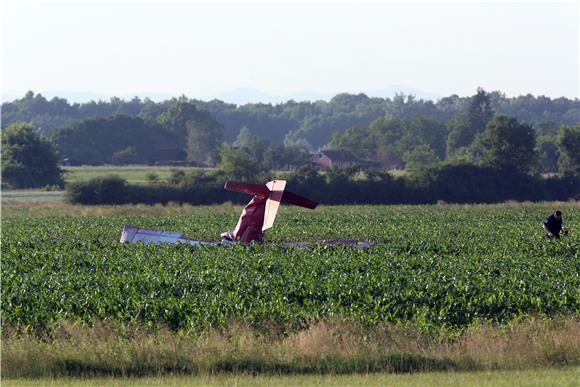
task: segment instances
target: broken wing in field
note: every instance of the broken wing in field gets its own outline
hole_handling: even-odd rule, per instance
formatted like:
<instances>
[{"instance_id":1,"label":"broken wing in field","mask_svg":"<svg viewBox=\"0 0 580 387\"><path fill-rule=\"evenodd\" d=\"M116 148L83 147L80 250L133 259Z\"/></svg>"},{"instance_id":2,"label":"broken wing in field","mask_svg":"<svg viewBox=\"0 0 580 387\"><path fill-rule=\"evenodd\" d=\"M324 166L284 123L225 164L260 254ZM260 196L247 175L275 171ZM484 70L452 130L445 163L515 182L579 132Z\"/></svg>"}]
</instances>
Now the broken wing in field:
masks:
<instances>
[{"instance_id":1,"label":"broken wing in field","mask_svg":"<svg viewBox=\"0 0 580 387\"><path fill-rule=\"evenodd\" d=\"M188 244L196 246L208 245L209 246L215 246L220 244L219 242L203 241L190 238L179 232L167 231L163 231L141 228L131 225L124 225L120 241L122 243L135 243L142 242L146 244L159 244L163 243L178 244Z\"/></svg>"}]
</instances>

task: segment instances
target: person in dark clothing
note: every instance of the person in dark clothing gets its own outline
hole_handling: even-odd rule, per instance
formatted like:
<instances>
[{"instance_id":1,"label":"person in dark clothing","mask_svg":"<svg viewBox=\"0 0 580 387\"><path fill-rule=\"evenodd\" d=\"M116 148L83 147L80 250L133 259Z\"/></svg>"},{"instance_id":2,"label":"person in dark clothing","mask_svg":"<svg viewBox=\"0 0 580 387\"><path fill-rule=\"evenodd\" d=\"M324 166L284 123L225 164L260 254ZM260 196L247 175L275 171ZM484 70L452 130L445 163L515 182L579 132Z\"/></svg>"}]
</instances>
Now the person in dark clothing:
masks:
<instances>
[{"instance_id":1,"label":"person in dark clothing","mask_svg":"<svg viewBox=\"0 0 580 387\"><path fill-rule=\"evenodd\" d=\"M544 222L543 227L546 232L548 237L560 238L560 234L562 233L565 235L567 234L567 230L563 230L562 223L563 225L562 212L558 210L549 216Z\"/></svg>"}]
</instances>

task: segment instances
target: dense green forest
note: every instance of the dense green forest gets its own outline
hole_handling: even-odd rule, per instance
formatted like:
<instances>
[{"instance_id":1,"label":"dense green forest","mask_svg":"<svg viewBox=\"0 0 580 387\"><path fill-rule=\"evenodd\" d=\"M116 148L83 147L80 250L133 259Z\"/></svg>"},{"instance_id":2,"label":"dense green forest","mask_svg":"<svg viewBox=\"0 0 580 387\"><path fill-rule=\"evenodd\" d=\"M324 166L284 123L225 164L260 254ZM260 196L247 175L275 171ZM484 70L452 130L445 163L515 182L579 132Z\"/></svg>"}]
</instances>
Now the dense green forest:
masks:
<instances>
[{"instance_id":1,"label":"dense green forest","mask_svg":"<svg viewBox=\"0 0 580 387\"><path fill-rule=\"evenodd\" d=\"M54 143L60 157L73 159L83 164L126 163L150 163L158 152L181 151L192 164L217 165L222 157L243 147L253 159L266 164L263 168L276 168L297 160L304 160L304 152L323 148L348 149L361 160L370 160L383 166L411 169L438 162L459 160L481 162L484 157L482 146L484 130L492 118L499 115L515 118L519 125L528 125L533 131L533 155L535 172L557 172L559 159L557 138L562 128L580 123L580 100L528 95L508 98L500 92L487 92L480 88L472 97L448 96L435 101L417 99L410 95L397 95L393 98L371 98L363 94L339 94L329 101L303 102L290 101L280 104L248 104L239 106L215 100L209 102L181 97L159 102L136 98L126 101L118 98L84 103L70 103L65 99L56 97L48 100L41 95L29 91L23 98L2 104L2 128L18 122L26 122L37 128ZM222 149L224 144L232 144L229 149Z\"/></svg>"},{"instance_id":2,"label":"dense green forest","mask_svg":"<svg viewBox=\"0 0 580 387\"><path fill-rule=\"evenodd\" d=\"M409 119L417 115L445 122L467 111L471 98L454 95L442 98L436 102L416 99L412 96L398 95L392 99L370 98L363 94L339 94L329 101L303 102L288 101L282 104L250 104L239 106L215 100L209 102L181 97L160 102L136 98L126 101L115 97L107 101L93 101L85 103L70 103L65 99L56 97L49 100L30 91L23 98L2 104L2 127L15 122L27 122L42 129L43 134L49 134L59 127L67 126L76 121L119 115L155 120L178 101L191 103L208 112L225 127L224 139L230 143L234 140L243 126L248 127L252 133L278 144L295 139L305 139L315 148L322 146L328 142L332 133L342 131L353 126L366 125L380 117ZM552 98L528 95L510 98L499 92L489 92L491 108L497 113L514 117L523 122L536 125L547 123L559 125L571 125L580 121L580 99Z\"/></svg>"}]
</instances>

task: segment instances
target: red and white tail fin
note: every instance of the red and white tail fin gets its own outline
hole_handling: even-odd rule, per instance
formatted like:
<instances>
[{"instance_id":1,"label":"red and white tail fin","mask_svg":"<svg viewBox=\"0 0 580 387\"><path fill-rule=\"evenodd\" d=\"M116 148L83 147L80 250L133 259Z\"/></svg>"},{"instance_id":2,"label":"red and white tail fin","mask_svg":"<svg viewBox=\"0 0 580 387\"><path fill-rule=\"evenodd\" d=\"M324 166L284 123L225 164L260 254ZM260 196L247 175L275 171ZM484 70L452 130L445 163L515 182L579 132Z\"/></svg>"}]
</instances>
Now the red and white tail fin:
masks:
<instances>
[{"instance_id":1,"label":"red and white tail fin","mask_svg":"<svg viewBox=\"0 0 580 387\"><path fill-rule=\"evenodd\" d=\"M285 190L286 184L286 180L273 180L264 185L238 182L226 182L224 189L232 191L249 194L261 198L266 198L264 217L262 227L262 232L272 227L278 211L280 203L282 202L312 209L316 208L318 202Z\"/></svg>"}]
</instances>

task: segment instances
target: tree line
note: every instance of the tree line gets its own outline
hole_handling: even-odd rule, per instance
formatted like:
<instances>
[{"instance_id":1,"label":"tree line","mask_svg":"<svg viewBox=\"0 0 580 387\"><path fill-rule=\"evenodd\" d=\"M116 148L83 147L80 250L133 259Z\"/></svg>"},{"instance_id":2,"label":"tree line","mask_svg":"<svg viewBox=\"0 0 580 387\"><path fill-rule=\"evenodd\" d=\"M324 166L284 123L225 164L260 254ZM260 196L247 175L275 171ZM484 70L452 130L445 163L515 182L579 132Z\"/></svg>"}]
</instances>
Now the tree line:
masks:
<instances>
[{"instance_id":1,"label":"tree line","mask_svg":"<svg viewBox=\"0 0 580 387\"><path fill-rule=\"evenodd\" d=\"M446 123L463 115L468 109L473 98L453 95L434 101L417 99L411 95L398 94L393 98L372 98L362 94L338 94L329 101L302 102L290 101L279 104L256 104L236 105L217 100L204 101L183 97L157 102L136 97L127 101L114 97L107 101L92 101L85 103L69 103L66 99L57 97L48 100L40 94L29 91L23 98L2 104L2 128L17 122L27 122L40 129L43 134L48 135L58 128L69 126L74 122L120 115L139 118L150 121L156 121L174 105L181 102L192 104L208 113L223 126L223 140L229 143L234 141L242 127L247 127L253 134L278 145L301 145L314 150L327 144L333 134L355 126L367 125L379 118L385 117L406 120L419 116ZM520 121L536 126L549 124L553 126L572 125L578 123L580 115L580 100L527 95L510 98L498 91L487 93L491 108L498 114L514 117Z\"/></svg>"},{"instance_id":2,"label":"tree line","mask_svg":"<svg viewBox=\"0 0 580 387\"><path fill-rule=\"evenodd\" d=\"M553 123L530 124L511 116L499 113L494 110L490 95L480 88L463 111L455 115L449 121L444 122L418 115L406 120L397 118L381 118L365 126L350 128L343 132L335 132L329 145L332 148L350 150L359 157L365 159L381 160L392 165L404 168L408 171L440 162L464 162L504 168L510 166L524 173L561 172L572 170L568 165L571 154L580 153L574 143L580 117L575 121L575 126L557 125Z\"/></svg>"},{"instance_id":3,"label":"tree line","mask_svg":"<svg viewBox=\"0 0 580 387\"><path fill-rule=\"evenodd\" d=\"M574 121L570 113L578 110L578 100L517 97L512 99L479 88L471 98L447 97L436 102L416 100L412 97L396 96L393 100L343 94L335 97L330 102L298 103L292 101L274 106L261 104L237 106L217 101L195 103L183 97L160 103L135 99L128 102L113 98L109 103L69 104L61 99L47 100L30 92L22 99L7 105L9 117L16 111L49 111L56 106L71 117L87 109L92 112L111 113L111 106L116 106L114 113L108 116L72 121L49 132L29 124L9 124L2 132L2 167L3 183L18 187L47 184L47 176L55 176L53 184L62 185L57 166L36 176L33 172L26 171L26 165L52 165L54 160L65 157L83 164L133 163L149 163L155 154L165 150L179 150L194 165L218 166L221 172L235 179L249 180L270 170L307 164L313 138L325 138L324 147L351 151L361 162L361 169L372 167L381 169L404 168L411 174L432 165L467 164L534 175L543 172L559 172L566 176L579 176L580 127L578 113ZM243 124L235 133L231 131L234 115L242 122L263 122L271 124L270 135L280 128L273 123L278 119L299 125L287 131L283 142L276 135L268 138ZM526 100L531 110L525 117L539 117L530 101L543 106L542 117L557 118L557 122L531 123L494 109L506 109L501 103L517 108ZM39 163L37 159L48 152L50 163ZM319 106L319 116L312 115L312 106ZM379 116L365 124L374 114ZM305 130L306 121L311 129Z\"/></svg>"}]
</instances>

